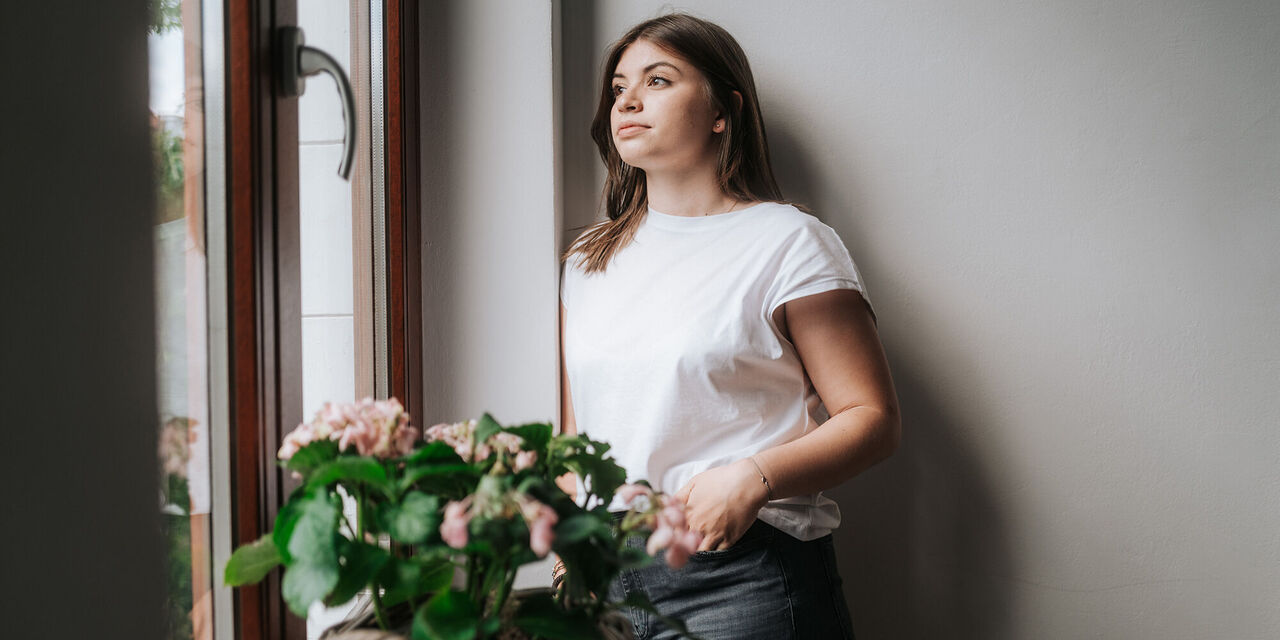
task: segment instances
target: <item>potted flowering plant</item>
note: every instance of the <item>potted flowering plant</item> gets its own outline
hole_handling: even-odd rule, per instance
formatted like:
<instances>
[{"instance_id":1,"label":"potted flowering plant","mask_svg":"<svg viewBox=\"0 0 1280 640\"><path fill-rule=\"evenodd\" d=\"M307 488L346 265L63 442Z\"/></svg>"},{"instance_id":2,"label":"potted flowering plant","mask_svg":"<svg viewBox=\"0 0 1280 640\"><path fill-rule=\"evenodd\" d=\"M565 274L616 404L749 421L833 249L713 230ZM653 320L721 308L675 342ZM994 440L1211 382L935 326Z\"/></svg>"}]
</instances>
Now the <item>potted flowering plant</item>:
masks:
<instances>
[{"instance_id":1,"label":"potted flowering plant","mask_svg":"<svg viewBox=\"0 0 1280 640\"><path fill-rule=\"evenodd\" d=\"M362 593L368 594L377 626L422 640L438 638L630 638L623 606L649 610L674 629L688 635L682 622L661 615L640 593L618 602L607 599L609 585L623 569L647 565L665 547L665 562L681 567L700 544L700 535L686 528L683 504L642 484L625 484L625 472L607 453L611 445L579 435L553 435L551 424L535 423L504 427L486 413L481 419L431 426L422 435L395 398L347 404L326 404L314 418L287 435L277 457L301 482L278 512L272 532L236 550L226 565L225 582L232 587L257 582L277 566L283 566L282 594L291 611L303 617L314 602L339 605ZM554 551L565 562L566 576L556 589L511 590L517 569ZM586 489L585 509L554 482L570 471L578 475ZM617 493L632 508L616 525L606 508ZM631 535L648 539L644 550L625 545ZM343 498L354 507L354 514L344 513Z\"/></svg>"}]
</instances>

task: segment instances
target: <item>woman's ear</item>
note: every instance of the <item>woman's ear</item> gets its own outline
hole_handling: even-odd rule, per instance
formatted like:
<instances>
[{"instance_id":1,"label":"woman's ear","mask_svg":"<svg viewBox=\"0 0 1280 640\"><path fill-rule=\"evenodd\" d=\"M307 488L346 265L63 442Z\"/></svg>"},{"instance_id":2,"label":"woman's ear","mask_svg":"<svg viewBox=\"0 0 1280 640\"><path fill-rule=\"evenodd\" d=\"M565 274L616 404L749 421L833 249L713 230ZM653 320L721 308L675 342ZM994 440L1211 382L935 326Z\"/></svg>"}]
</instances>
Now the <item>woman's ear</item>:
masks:
<instances>
[{"instance_id":1,"label":"woman's ear","mask_svg":"<svg viewBox=\"0 0 1280 640\"><path fill-rule=\"evenodd\" d=\"M732 93L733 108L735 113L741 113L743 104L743 98L740 92L735 90ZM723 114L719 114L712 129L716 132L723 131L726 123Z\"/></svg>"}]
</instances>

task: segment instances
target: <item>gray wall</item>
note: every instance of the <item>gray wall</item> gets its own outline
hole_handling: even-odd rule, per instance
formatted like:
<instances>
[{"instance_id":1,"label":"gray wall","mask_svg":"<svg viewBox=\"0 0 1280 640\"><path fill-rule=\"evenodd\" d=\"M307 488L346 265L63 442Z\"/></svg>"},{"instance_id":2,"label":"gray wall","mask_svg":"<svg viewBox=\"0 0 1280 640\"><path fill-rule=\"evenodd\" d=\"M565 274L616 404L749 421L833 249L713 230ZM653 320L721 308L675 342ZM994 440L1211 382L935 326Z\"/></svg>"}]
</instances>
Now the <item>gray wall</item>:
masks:
<instances>
[{"instance_id":1,"label":"gray wall","mask_svg":"<svg viewBox=\"0 0 1280 640\"><path fill-rule=\"evenodd\" d=\"M556 233L552 55L552 9L550 4L488 0L424 3L421 7L423 203L424 368L426 420L442 421L478 417L487 410L503 423L557 418L557 377L558 267L555 254Z\"/></svg>"},{"instance_id":2,"label":"gray wall","mask_svg":"<svg viewBox=\"0 0 1280 640\"><path fill-rule=\"evenodd\" d=\"M904 409L905 444L893 459L832 491L846 518L835 539L859 638L1270 638L1280 634L1280 393L1280 289L1280 215L1280 11L1263 2L837 3L709 0L678 5L726 26L751 56L782 188L839 231L866 277ZM602 175L587 135L602 49L629 26L662 10L660 2L564 2L560 39L551 39L554 18L543 3L458 2L425 9L423 49L427 399L451 418L490 408L502 419L545 417L554 411L556 248L595 216Z\"/></svg>"},{"instance_id":3,"label":"gray wall","mask_svg":"<svg viewBox=\"0 0 1280 640\"><path fill-rule=\"evenodd\" d=\"M722 0L679 4L726 27L748 51L761 95L775 164L785 195L807 203L842 236L868 281L904 411L905 444L894 459L833 491L846 519L835 537L858 632L862 638L1260 638L1280 635L1280 393L1280 288L1280 215L1280 13L1273 2L785 3ZM587 52L598 53L629 26L661 11L659 2L596 3L590 11ZM565 133L588 145L575 103L590 104L595 87L573 87L581 74L565 74ZM566 203L588 202L585 193L599 187L566 182Z\"/></svg>"},{"instance_id":4,"label":"gray wall","mask_svg":"<svg viewBox=\"0 0 1280 640\"><path fill-rule=\"evenodd\" d=\"M554 87L552 4L505 0L453 0L421 4L422 175L424 415L414 416L425 425L477 417L488 411L505 424L558 420L558 288ZM528 565L517 579L516 588L550 584L550 563L546 561Z\"/></svg>"}]
</instances>

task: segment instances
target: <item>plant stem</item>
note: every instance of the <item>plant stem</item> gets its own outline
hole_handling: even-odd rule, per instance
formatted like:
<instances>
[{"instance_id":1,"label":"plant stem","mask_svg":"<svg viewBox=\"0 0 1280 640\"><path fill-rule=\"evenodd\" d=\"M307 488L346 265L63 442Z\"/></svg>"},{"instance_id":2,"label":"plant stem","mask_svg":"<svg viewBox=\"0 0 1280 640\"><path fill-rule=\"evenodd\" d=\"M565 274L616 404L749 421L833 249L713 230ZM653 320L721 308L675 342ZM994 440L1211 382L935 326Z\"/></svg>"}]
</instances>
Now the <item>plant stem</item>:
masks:
<instances>
[{"instance_id":1,"label":"plant stem","mask_svg":"<svg viewBox=\"0 0 1280 640\"><path fill-rule=\"evenodd\" d=\"M389 631L390 627L382 601L380 590L375 582L372 586L372 591L375 613L378 622L381 629Z\"/></svg>"},{"instance_id":2,"label":"plant stem","mask_svg":"<svg viewBox=\"0 0 1280 640\"><path fill-rule=\"evenodd\" d=\"M498 585L493 585L495 580L505 580L505 559L495 559L495 561L487 567L482 585L481 599L477 600L481 605L481 611L484 612L486 602L491 605L493 601L490 596Z\"/></svg>"},{"instance_id":3,"label":"plant stem","mask_svg":"<svg viewBox=\"0 0 1280 640\"><path fill-rule=\"evenodd\" d=\"M357 491L356 502L357 500L356 521L357 530L356 535L356 541L362 543L364 540L363 530L364 532L364 519L363 515L364 507L364 492L362 486Z\"/></svg>"},{"instance_id":4,"label":"plant stem","mask_svg":"<svg viewBox=\"0 0 1280 640\"><path fill-rule=\"evenodd\" d=\"M504 579L496 601L494 612L495 616L501 617L502 610L509 595L515 578L515 572L511 571L509 559L502 564Z\"/></svg>"},{"instance_id":5,"label":"plant stem","mask_svg":"<svg viewBox=\"0 0 1280 640\"><path fill-rule=\"evenodd\" d=\"M380 588L375 576L369 584L372 596L376 618L381 629L390 631L390 627L382 601ZM365 495L363 487L359 487L356 492L356 540L359 544L364 542L364 527Z\"/></svg>"},{"instance_id":6,"label":"plant stem","mask_svg":"<svg viewBox=\"0 0 1280 640\"><path fill-rule=\"evenodd\" d=\"M470 555L467 562L468 570L465 592L469 594L475 601L478 589L475 583L477 570L477 565L481 559L474 555Z\"/></svg>"},{"instance_id":7,"label":"plant stem","mask_svg":"<svg viewBox=\"0 0 1280 640\"><path fill-rule=\"evenodd\" d=\"M343 521L346 525L348 532L350 532L352 536L356 536L356 527L352 525L351 521L347 518L345 513L342 513L341 516Z\"/></svg>"}]
</instances>

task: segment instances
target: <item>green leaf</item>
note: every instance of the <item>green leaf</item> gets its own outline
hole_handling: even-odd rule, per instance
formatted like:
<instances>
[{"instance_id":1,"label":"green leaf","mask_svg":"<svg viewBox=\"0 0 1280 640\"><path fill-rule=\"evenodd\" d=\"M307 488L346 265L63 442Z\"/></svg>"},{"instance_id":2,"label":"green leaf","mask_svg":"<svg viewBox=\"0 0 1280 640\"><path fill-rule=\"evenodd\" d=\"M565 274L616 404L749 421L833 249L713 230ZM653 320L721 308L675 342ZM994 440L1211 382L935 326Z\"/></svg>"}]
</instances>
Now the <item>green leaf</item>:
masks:
<instances>
[{"instance_id":1,"label":"green leaf","mask_svg":"<svg viewBox=\"0 0 1280 640\"><path fill-rule=\"evenodd\" d=\"M566 459L565 464L580 476L591 492L600 497L607 505L616 491L626 481L626 471L611 458L602 457L597 453L578 453Z\"/></svg>"},{"instance_id":2,"label":"green leaf","mask_svg":"<svg viewBox=\"0 0 1280 640\"><path fill-rule=\"evenodd\" d=\"M407 600L412 597L417 598L447 590L453 582L455 568L453 563L449 558L431 559L407 558L391 558L378 574L378 581L386 590L383 596L383 604L389 607Z\"/></svg>"},{"instance_id":3,"label":"green leaf","mask_svg":"<svg viewBox=\"0 0 1280 640\"><path fill-rule=\"evenodd\" d=\"M400 505L389 507L387 515L387 528L392 537L398 541L413 544L425 542L431 534L439 529L442 518L439 498L416 491L410 491L403 499Z\"/></svg>"},{"instance_id":4,"label":"green leaf","mask_svg":"<svg viewBox=\"0 0 1280 640\"><path fill-rule=\"evenodd\" d=\"M287 568L281 586L284 598L291 611L301 617L305 617L311 604L324 598L339 583L339 570L336 561L332 564L304 562L295 564Z\"/></svg>"},{"instance_id":5,"label":"green leaf","mask_svg":"<svg viewBox=\"0 0 1280 640\"><path fill-rule=\"evenodd\" d=\"M502 430L501 426L487 411L480 419L474 432L473 447L477 447Z\"/></svg>"},{"instance_id":6,"label":"green leaf","mask_svg":"<svg viewBox=\"0 0 1280 640\"><path fill-rule=\"evenodd\" d=\"M387 551L377 546L340 538L339 543L342 566L338 583L325 599L326 606L337 606L346 602L357 595L361 590L370 585L374 578L391 557Z\"/></svg>"},{"instance_id":7,"label":"green leaf","mask_svg":"<svg viewBox=\"0 0 1280 640\"><path fill-rule=\"evenodd\" d=\"M338 566L335 541L340 510L336 499L322 489L318 488L308 493L306 497L296 501L298 512L296 523L287 544L287 551L293 562Z\"/></svg>"},{"instance_id":8,"label":"green leaf","mask_svg":"<svg viewBox=\"0 0 1280 640\"><path fill-rule=\"evenodd\" d=\"M536 593L522 600L513 619L514 624L530 634L565 640L595 640L601 637L597 624L585 611L567 611L558 604L550 593Z\"/></svg>"},{"instance_id":9,"label":"green leaf","mask_svg":"<svg viewBox=\"0 0 1280 640\"><path fill-rule=\"evenodd\" d=\"M604 442L596 441L581 435L561 435L554 437L549 446L550 472L559 476L565 469L575 472L587 485L589 490L607 504L611 499L615 491L626 481L626 471L606 454L610 449L610 445Z\"/></svg>"},{"instance_id":10,"label":"green leaf","mask_svg":"<svg viewBox=\"0 0 1280 640\"><path fill-rule=\"evenodd\" d=\"M465 479L468 484L475 481L481 473L469 464L463 463L461 464L439 464L419 466L406 470L405 475L400 482L399 491L408 490L420 481L431 476L440 476L457 475Z\"/></svg>"},{"instance_id":11,"label":"green leaf","mask_svg":"<svg viewBox=\"0 0 1280 640\"><path fill-rule=\"evenodd\" d=\"M545 423L532 423L513 427L506 428L505 431L520 436L524 442L522 449L541 452L546 449L552 437L553 430L552 425Z\"/></svg>"},{"instance_id":12,"label":"green leaf","mask_svg":"<svg viewBox=\"0 0 1280 640\"><path fill-rule=\"evenodd\" d=\"M337 457L339 452L337 442L325 439L312 442L302 447L296 453L283 463L287 469L301 473L305 476L317 467Z\"/></svg>"},{"instance_id":13,"label":"green leaf","mask_svg":"<svg viewBox=\"0 0 1280 640\"><path fill-rule=\"evenodd\" d=\"M442 441L436 441L429 443L415 450L405 458L406 463L410 466L426 462L440 462L461 463L462 459L451 446Z\"/></svg>"},{"instance_id":14,"label":"green leaf","mask_svg":"<svg viewBox=\"0 0 1280 640\"><path fill-rule=\"evenodd\" d=\"M289 559L282 585L283 596L292 611L299 616L305 616L310 605L328 595L338 583L340 568L336 551L337 525L340 512L337 500L322 488L316 488L294 496L282 511L279 520L284 520L291 531L283 535L284 545L280 546L281 537L278 529L274 541Z\"/></svg>"},{"instance_id":15,"label":"green leaf","mask_svg":"<svg viewBox=\"0 0 1280 640\"><path fill-rule=\"evenodd\" d=\"M358 457L344 456L326 463L317 468L307 480L307 488L321 487L340 481L369 483L382 490L386 488L387 482L387 475L386 470L382 463L373 457Z\"/></svg>"},{"instance_id":16,"label":"green leaf","mask_svg":"<svg viewBox=\"0 0 1280 640\"><path fill-rule=\"evenodd\" d=\"M311 499L310 493L300 490L293 494L290 498L281 508L277 515L272 536L283 562L287 565L292 563L293 559L288 550L289 542L302 512L302 504Z\"/></svg>"},{"instance_id":17,"label":"green leaf","mask_svg":"<svg viewBox=\"0 0 1280 640\"><path fill-rule=\"evenodd\" d=\"M502 619L491 615L483 620L479 628L480 632L482 638L488 638L492 637L500 631L503 623Z\"/></svg>"},{"instance_id":18,"label":"green leaf","mask_svg":"<svg viewBox=\"0 0 1280 640\"><path fill-rule=\"evenodd\" d=\"M480 621L479 607L468 595L450 590L439 593L420 608L415 616L412 631L413 640L470 640L475 637Z\"/></svg>"},{"instance_id":19,"label":"green leaf","mask_svg":"<svg viewBox=\"0 0 1280 640\"><path fill-rule=\"evenodd\" d=\"M241 546L231 556L227 563L224 574L224 584L234 587L258 582L275 567L282 562L282 558L272 538L271 533L263 536L254 542Z\"/></svg>"},{"instance_id":20,"label":"green leaf","mask_svg":"<svg viewBox=\"0 0 1280 640\"><path fill-rule=\"evenodd\" d=\"M579 514L558 522L555 527L555 543L560 544L572 544L585 539L596 533L611 534L608 526L601 522L598 517L588 514Z\"/></svg>"}]
</instances>

